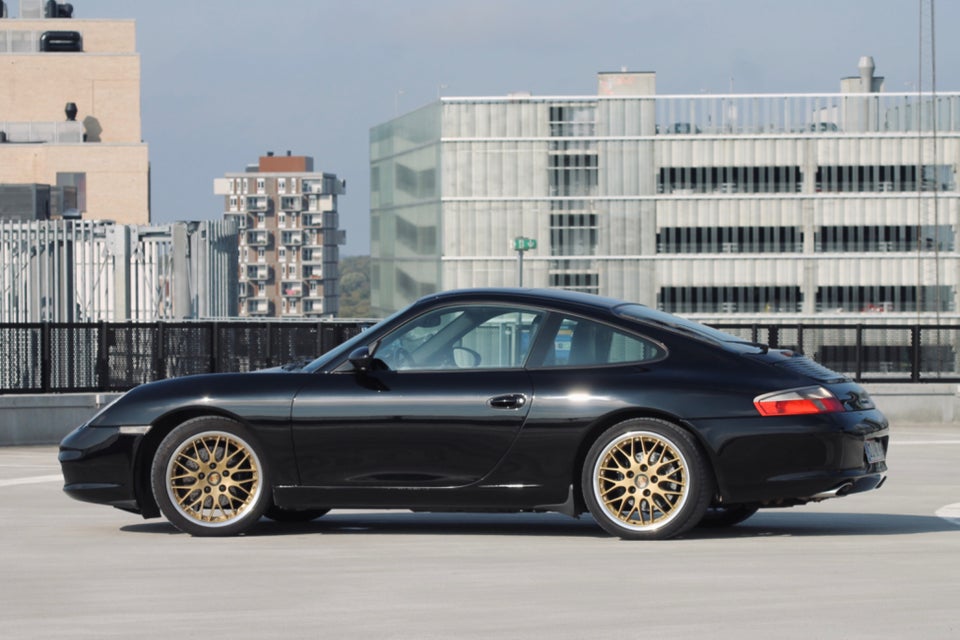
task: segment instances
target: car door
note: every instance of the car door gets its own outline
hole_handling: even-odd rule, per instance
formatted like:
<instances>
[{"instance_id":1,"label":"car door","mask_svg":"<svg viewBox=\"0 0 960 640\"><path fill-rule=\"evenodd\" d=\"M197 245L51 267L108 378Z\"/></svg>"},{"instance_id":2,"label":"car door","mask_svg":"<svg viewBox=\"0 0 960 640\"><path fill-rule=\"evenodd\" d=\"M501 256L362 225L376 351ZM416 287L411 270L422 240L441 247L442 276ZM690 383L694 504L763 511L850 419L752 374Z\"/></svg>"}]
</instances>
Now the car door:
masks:
<instances>
[{"instance_id":1,"label":"car door","mask_svg":"<svg viewBox=\"0 0 960 640\"><path fill-rule=\"evenodd\" d=\"M446 487L467 485L485 476L507 452L522 426L532 403L532 385L523 365L541 312L504 305L471 304L433 310L409 322L373 345L379 366L367 372L344 371L310 376L294 400L292 411L292 432L303 486L406 487Z\"/></svg>"}]
</instances>

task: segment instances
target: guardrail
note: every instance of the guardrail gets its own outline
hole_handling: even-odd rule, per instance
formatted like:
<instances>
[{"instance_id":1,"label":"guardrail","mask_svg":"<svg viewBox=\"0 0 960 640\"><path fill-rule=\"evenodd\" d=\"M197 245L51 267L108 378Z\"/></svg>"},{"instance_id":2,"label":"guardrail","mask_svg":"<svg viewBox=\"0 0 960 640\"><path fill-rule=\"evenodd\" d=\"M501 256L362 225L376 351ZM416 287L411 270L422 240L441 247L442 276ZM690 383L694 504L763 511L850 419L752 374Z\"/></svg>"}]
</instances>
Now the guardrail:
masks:
<instances>
[{"instance_id":1,"label":"guardrail","mask_svg":"<svg viewBox=\"0 0 960 640\"><path fill-rule=\"evenodd\" d=\"M270 367L322 354L371 325L372 321L323 320L316 322L271 322L227 321L166 323L40 323L0 324L0 394L95 392L123 391L152 380L202 373L247 371ZM960 326L907 324L901 325L854 325L721 323L712 325L749 341L805 353L819 362L860 382L960 382Z\"/></svg>"}]
</instances>

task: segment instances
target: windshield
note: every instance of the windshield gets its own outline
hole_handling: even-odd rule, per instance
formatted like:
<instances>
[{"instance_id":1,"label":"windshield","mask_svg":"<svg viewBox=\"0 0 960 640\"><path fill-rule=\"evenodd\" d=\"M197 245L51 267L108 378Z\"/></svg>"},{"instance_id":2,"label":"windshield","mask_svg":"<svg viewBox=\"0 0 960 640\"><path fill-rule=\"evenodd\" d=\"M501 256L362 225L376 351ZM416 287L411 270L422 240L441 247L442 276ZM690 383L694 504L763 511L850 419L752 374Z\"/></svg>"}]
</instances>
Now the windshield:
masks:
<instances>
[{"instance_id":1,"label":"windshield","mask_svg":"<svg viewBox=\"0 0 960 640\"><path fill-rule=\"evenodd\" d=\"M303 372L314 372L326 367L328 363L339 359L367 341L372 332L401 314L405 310L401 310L365 329L358 334L315 359L302 369Z\"/></svg>"}]
</instances>

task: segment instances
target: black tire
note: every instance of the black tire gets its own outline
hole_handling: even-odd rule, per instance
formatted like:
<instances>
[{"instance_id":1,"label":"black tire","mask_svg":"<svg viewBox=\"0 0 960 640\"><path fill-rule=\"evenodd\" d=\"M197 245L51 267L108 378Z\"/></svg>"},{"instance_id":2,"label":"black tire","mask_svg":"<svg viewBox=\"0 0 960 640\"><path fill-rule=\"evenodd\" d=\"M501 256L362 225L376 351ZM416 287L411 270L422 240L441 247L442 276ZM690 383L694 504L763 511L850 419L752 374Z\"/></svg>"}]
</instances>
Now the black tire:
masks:
<instances>
[{"instance_id":1,"label":"black tire","mask_svg":"<svg viewBox=\"0 0 960 640\"><path fill-rule=\"evenodd\" d=\"M272 505L266 509L264 515L265 517L276 522L287 523L300 523L312 521L328 513L330 509L305 509L299 510L282 508L275 505Z\"/></svg>"},{"instance_id":2,"label":"black tire","mask_svg":"<svg viewBox=\"0 0 960 640\"><path fill-rule=\"evenodd\" d=\"M628 420L615 425L601 434L588 451L581 474L581 487L586 504L597 523L610 534L626 539L667 539L681 534L700 522L711 500L714 489L714 479L696 442L689 433L676 425L660 419L644 418Z\"/></svg>"},{"instance_id":3,"label":"black tire","mask_svg":"<svg viewBox=\"0 0 960 640\"><path fill-rule=\"evenodd\" d=\"M712 506L708 508L698 525L699 527L710 528L720 528L733 526L742 522L754 515L759 509L758 505L746 504L734 504L730 505L722 505Z\"/></svg>"},{"instance_id":4,"label":"black tire","mask_svg":"<svg viewBox=\"0 0 960 640\"><path fill-rule=\"evenodd\" d=\"M267 462L253 435L239 423L222 417L200 417L188 421L175 428L162 441L152 462L151 479L153 494L162 514L178 529L195 536L228 536L242 533L259 520L271 502Z\"/></svg>"}]
</instances>

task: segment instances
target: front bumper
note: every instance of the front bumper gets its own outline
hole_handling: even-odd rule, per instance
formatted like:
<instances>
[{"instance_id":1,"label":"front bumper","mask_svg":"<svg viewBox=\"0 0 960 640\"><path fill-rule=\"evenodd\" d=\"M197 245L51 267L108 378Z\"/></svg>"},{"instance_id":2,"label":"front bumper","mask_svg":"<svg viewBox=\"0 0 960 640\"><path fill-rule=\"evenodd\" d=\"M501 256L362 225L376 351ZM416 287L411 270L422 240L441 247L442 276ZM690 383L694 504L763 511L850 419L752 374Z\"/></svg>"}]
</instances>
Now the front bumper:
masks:
<instances>
[{"instance_id":1,"label":"front bumper","mask_svg":"<svg viewBox=\"0 0 960 640\"><path fill-rule=\"evenodd\" d=\"M138 448L143 436L139 434L123 434L118 427L94 427L82 426L67 435L61 442L58 458L65 482L63 489L66 494L77 500L108 505L137 513L141 511L137 500L134 465Z\"/></svg>"}]
</instances>

